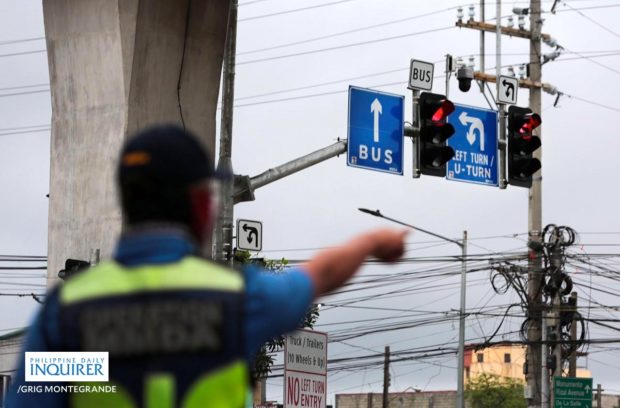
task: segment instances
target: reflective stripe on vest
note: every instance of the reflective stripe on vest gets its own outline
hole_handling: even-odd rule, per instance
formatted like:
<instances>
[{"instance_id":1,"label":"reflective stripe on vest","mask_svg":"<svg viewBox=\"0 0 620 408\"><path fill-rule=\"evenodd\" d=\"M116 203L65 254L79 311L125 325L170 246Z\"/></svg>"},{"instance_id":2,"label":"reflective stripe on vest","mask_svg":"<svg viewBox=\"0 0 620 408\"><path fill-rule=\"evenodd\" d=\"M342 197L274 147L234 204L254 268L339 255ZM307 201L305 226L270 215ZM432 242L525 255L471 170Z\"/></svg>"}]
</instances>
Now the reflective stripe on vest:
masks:
<instances>
[{"instance_id":1,"label":"reflective stripe on vest","mask_svg":"<svg viewBox=\"0 0 620 408\"><path fill-rule=\"evenodd\" d=\"M129 294L139 292L170 290L197 289L203 288L221 291L239 292L243 290L244 284L242 277L222 267L194 257L185 257L178 263L159 265L149 265L127 269L114 262L105 262L92 269L74 277L65 284L60 293L60 304L68 304L85 300L91 300L101 297Z\"/></svg>"},{"instance_id":2,"label":"reflective stripe on vest","mask_svg":"<svg viewBox=\"0 0 620 408\"><path fill-rule=\"evenodd\" d=\"M131 299L132 295L152 293L151 297L169 291L175 294L204 290L226 293L236 296L245 290L242 276L228 269L194 257L187 257L177 263L161 265L151 265L127 268L114 262L106 262L67 281L60 290L59 297L61 308L80 310L82 306L110 299ZM170 408L175 406L177 401L181 407L192 408L197 407L236 408L243 407L248 389L248 368L246 362L238 358L213 369L205 366L205 373L194 378L180 395L174 372L158 371L145 373L142 379L142 405L149 408ZM132 393L112 378L109 385L116 385L117 393L77 393L70 396L71 405L78 407L116 407L137 408L140 404Z\"/></svg>"},{"instance_id":3,"label":"reflective stripe on vest","mask_svg":"<svg viewBox=\"0 0 620 408\"><path fill-rule=\"evenodd\" d=\"M246 378L248 374L245 363L239 362L227 368L216 371L197 380L181 400L180 408L216 408L243 407L248 390L246 385L238 378ZM172 374L158 373L150 376L145 380L145 408L174 408L176 400L174 378ZM121 387L117 385L117 393L94 392L90 393L75 393L70 396L71 406L81 408L93 407L138 408L138 404ZM81 383L81 385L94 386L98 383Z\"/></svg>"}]
</instances>

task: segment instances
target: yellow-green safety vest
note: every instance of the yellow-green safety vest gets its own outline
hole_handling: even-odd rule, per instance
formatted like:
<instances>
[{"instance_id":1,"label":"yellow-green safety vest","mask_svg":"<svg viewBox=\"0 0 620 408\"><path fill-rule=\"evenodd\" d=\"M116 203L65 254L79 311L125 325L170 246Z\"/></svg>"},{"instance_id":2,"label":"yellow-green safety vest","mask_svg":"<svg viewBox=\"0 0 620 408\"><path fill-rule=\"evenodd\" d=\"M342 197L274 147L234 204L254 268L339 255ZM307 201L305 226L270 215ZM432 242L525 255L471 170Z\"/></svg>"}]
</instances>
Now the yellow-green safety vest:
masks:
<instances>
[{"instance_id":1,"label":"yellow-green safety vest","mask_svg":"<svg viewBox=\"0 0 620 408\"><path fill-rule=\"evenodd\" d=\"M75 407L158 408L185 407L239 408L244 405L249 387L248 365L243 352L243 306L244 280L239 273L195 257L185 257L179 263L125 267L115 262L105 262L67 281L59 290L61 333L66 342L62 348L67 351L108 351L110 355L110 385L116 385L116 393L74 393L69 397L70 405Z\"/></svg>"}]
</instances>

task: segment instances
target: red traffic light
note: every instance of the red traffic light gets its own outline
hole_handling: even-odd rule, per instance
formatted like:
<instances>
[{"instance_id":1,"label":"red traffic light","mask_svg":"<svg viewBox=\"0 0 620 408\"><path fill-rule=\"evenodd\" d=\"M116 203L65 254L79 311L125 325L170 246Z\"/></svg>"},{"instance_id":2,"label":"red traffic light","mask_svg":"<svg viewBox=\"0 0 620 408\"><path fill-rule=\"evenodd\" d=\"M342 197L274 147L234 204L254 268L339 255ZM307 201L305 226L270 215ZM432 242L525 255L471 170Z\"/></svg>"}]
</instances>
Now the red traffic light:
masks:
<instances>
[{"instance_id":1,"label":"red traffic light","mask_svg":"<svg viewBox=\"0 0 620 408\"><path fill-rule=\"evenodd\" d=\"M532 135L532 131L541 125L542 121L539 114L533 113L531 109L514 106L509 106L508 113L508 128L509 132L507 136L508 148L507 161L508 175L507 179L509 184L528 188L532 186L532 175L541 169L541 163L539 159L533 157L533 153L541 147L541 141L539 137Z\"/></svg>"},{"instance_id":2,"label":"red traffic light","mask_svg":"<svg viewBox=\"0 0 620 408\"><path fill-rule=\"evenodd\" d=\"M416 143L416 156L415 163L421 174L442 177L446 177L446 164L455 154L454 149L447 145L447 141L455 132L454 126L447 122L448 116L454 112L455 108L454 104L444 95L426 92L422 92L419 97L418 107L419 111L419 137Z\"/></svg>"},{"instance_id":3,"label":"red traffic light","mask_svg":"<svg viewBox=\"0 0 620 408\"><path fill-rule=\"evenodd\" d=\"M439 105L431 117L432 122L438 122L442 121L448 117L455 109L454 105L451 101L447 99L444 99L438 102Z\"/></svg>"},{"instance_id":4,"label":"red traffic light","mask_svg":"<svg viewBox=\"0 0 620 408\"><path fill-rule=\"evenodd\" d=\"M531 136L531 132L539 126L542 122L540 115L536 113L529 113L524 115L522 119L522 123L520 127L519 132L521 134L526 138Z\"/></svg>"}]
</instances>

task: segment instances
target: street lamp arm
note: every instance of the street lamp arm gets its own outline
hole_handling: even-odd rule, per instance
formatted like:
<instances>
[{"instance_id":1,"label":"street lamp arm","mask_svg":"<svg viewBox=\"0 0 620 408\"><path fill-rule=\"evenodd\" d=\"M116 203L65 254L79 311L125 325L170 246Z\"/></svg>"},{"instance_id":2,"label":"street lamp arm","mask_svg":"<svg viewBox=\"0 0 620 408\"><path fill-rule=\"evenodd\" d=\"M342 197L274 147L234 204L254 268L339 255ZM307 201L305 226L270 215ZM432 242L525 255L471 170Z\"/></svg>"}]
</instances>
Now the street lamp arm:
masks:
<instances>
[{"instance_id":1,"label":"street lamp arm","mask_svg":"<svg viewBox=\"0 0 620 408\"><path fill-rule=\"evenodd\" d=\"M364 208L358 208L359 211L391 221L396 223L413 229L446 241L451 242L457 245L462 248L464 244L457 240L452 239L418 227L403 222L386 216L382 214L379 210L371 210Z\"/></svg>"}]
</instances>

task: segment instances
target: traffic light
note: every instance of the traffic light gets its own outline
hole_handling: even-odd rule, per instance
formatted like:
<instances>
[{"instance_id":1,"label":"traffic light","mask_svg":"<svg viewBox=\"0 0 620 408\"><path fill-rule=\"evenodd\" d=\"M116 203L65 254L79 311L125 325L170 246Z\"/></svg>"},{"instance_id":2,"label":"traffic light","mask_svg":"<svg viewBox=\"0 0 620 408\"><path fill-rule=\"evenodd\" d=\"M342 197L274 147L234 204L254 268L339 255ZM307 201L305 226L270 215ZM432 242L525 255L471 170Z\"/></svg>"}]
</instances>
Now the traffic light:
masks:
<instances>
[{"instance_id":1,"label":"traffic light","mask_svg":"<svg viewBox=\"0 0 620 408\"><path fill-rule=\"evenodd\" d=\"M512 185L526 187L531 187L532 183L532 175L541 168L541 162L537 159L532 157L532 153L541 147L541 141L539 137L532 135L532 131L542 123L541 117L530 109L512 106L508 110L508 152L507 156L508 172L508 183Z\"/></svg>"},{"instance_id":2,"label":"traffic light","mask_svg":"<svg viewBox=\"0 0 620 408\"><path fill-rule=\"evenodd\" d=\"M419 96L419 124L420 128L419 139L419 148L420 156L419 169L422 174L442 177L446 177L446 164L455 154L454 150L446 144L447 139L453 135L455 131L453 125L447 123L447 118L454 110L454 104L443 95L424 92Z\"/></svg>"},{"instance_id":3,"label":"traffic light","mask_svg":"<svg viewBox=\"0 0 620 408\"><path fill-rule=\"evenodd\" d=\"M90 267L90 263L86 261L73 259L66 259L65 268L59 271L58 276L61 279L65 280L80 272L85 270Z\"/></svg>"}]
</instances>

